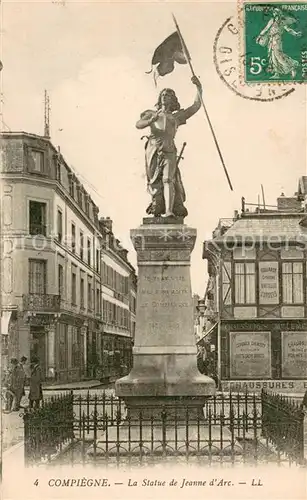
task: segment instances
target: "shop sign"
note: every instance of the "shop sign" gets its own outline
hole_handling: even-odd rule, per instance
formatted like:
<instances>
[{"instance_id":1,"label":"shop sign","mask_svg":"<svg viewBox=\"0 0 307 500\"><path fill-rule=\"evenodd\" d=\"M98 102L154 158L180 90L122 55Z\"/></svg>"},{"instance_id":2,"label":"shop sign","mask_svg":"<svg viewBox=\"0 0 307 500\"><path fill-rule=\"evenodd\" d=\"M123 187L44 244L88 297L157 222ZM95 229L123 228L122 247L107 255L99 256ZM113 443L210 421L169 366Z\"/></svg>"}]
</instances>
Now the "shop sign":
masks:
<instances>
[{"instance_id":1,"label":"shop sign","mask_svg":"<svg viewBox=\"0 0 307 500\"><path fill-rule=\"evenodd\" d=\"M226 391L243 392L247 391L250 392L259 392L263 389L269 391L285 393L292 393L294 394L299 393L304 394L307 389L307 379L303 380L285 380L280 379L276 380L221 380L221 387L222 391Z\"/></svg>"},{"instance_id":2,"label":"shop sign","mask_svg":"<svg viewBox=\"0 0 307 500\"><path fill-rule=\"evenodd\" d=\"M230 377L235 378L271 378L271 363L270 332L230 332Z\"/></svg>"},{"instance_id":3,"label":"shop sign","mask_svg":"<svg viewBox=\"0 0 307 500\"><path fill-rule=\"evenodd\" d=\"M282 375L285 377L292 377L296 378L307 377L307 332L282 332Z\"/></svg>"},{"instance_id":4,"label":"shop sign","mask_svg":"<svg viewBox=\"0 0 307 500\"><path fill-rule=\"evenodd\" d=\"M263 262L259 261L259 304L279 304L279 287L278 266L278 262Z\"/></svg>"}]
</instances>

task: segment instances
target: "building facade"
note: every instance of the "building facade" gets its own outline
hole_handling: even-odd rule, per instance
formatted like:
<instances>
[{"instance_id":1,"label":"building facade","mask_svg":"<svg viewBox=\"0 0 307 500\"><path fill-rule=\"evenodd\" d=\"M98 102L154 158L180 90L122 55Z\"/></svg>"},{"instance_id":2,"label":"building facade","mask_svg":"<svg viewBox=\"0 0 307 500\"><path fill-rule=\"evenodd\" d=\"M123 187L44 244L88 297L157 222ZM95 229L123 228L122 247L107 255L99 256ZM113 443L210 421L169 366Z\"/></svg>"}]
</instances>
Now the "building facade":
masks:
<instances>
[{"instance_id":1,"label":"building facade","mask_svg":"<svg viewBox=\"0 0 307 500\"><path fill-rule=\"evenodd\" d=\"M45 380L65 382L101 376L103 359L97 353L104 335L103 286L103 263L108 253L113 253L109 248L105 248L98 208L58 150L52 144L48 138L26 133L3 133L2 138L1 186L2 192L1 235L2 255L2 312L1 325L4 366L8 358L25 356L29 359L34 355L39 357ZM127 260L127 254L122 253L119 266L126 273L134 275L134 270ZM128 327L126 336L131 338L131 332Z\"/></svg>"},{"instance_id":2,"label":"building facade","mask_svg":"<svg viewBox=\"0 0 307 500\"><path fill-rule=\"evenodd\" d=\"M221 219L212 239L204 243L203 258L207 259L209 279L211 283L210 292L206 298L207 305L212 313L212 323L211 342L217 347L217 374L222 389L247 389L253 391L268 388L283 392L304 392L307 388L307 252L306 206L301 194L288 198L283 195L277 200L277 207L272 209L258 207L249 211L243 199L242 214L235 213L235 219Z\"/></svg>"}]
</instances>

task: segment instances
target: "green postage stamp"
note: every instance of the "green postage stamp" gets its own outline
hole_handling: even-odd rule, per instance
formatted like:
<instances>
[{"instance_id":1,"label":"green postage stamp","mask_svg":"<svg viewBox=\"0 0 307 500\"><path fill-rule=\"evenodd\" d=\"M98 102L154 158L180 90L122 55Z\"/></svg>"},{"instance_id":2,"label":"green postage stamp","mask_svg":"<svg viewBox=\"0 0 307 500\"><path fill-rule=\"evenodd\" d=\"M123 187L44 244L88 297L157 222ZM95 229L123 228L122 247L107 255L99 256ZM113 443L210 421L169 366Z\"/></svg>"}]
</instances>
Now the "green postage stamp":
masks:
<instances>
[{"instance_id":1,"label":"green postage stamp","mask_svg":"<svg viewBox=\"0 0 307 500\"><path fill-rule=\"evenodd\" d=\"M275 1L274 3L245 3L243 9L243 36L245 47L245 63L244 70L246 83L277 82L307 82L307 3L291 2L280 3Z\"/></svg>"}]
</instances>

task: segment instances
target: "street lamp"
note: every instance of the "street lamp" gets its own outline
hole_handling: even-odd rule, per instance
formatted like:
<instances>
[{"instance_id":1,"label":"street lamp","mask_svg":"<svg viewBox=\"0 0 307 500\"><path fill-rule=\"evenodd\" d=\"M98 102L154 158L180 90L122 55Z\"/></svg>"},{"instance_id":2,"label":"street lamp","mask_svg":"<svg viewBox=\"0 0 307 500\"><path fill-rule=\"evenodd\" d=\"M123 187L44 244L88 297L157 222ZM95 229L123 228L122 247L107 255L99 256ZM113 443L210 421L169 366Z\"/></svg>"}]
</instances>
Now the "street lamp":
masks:
<instances>
[{"instance_id":1,"label":"street lamp","mask_svg":"<svg viewBox=\"0 0 307 500\"><path fill-rule=\"evenodd\" d=\"M198 302L197 309L201 317L204 317L207 306L205 304L205 299L203 298L204 299L199 299Z\"/></svg>"},{"instance_id":2,"label":"street lamp","mask_svg":"<svg viewBox=\"0 0 307 500\"><path fill-rule=\"evenodd\" d=\"M198 313L199 327L199 331L198 333L200 337L202 336L205 324L205 312L207 308L206 304L205 303L205 298L201 299L198 299L196 309Z\"/></svg>"}]
</instances>

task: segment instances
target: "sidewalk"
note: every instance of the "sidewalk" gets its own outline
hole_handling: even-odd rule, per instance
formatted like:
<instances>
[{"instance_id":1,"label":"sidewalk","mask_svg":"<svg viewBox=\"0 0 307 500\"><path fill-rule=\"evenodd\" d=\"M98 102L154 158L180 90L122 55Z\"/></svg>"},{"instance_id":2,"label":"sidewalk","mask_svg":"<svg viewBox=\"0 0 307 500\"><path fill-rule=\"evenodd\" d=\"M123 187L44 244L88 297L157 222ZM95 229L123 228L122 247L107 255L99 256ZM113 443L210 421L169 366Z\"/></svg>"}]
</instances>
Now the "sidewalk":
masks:
<instances>
[{"instance_id":1,"label":"sidewalk","mask_svg":"<svg viewBox=\"0 0 307 500\"><path fill-rule=\"evenodd\" d=\"M87 390L101 386L101 388L106 387L107 386L98 380L87 380L85 381L78 381L69 383L53 384L47 383L43 383L42 386L43 391L60 391L81 390ZM28 386L26 386L26 390L30 390Z\"/></svg>"},{"instance_id":2,"label":"sidewalk","mask_svg":"<svg viewBox=\"0 0 307 500\"><path fill-rule=\"evenodd\" d=\"M22 408L19 412L6 413L2 412L2 451L4 452L15 446L16 444L21 442L24 438L24 425L22 416L20 416L23 412Z\"/></svg>"}]
</instances>

